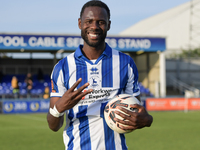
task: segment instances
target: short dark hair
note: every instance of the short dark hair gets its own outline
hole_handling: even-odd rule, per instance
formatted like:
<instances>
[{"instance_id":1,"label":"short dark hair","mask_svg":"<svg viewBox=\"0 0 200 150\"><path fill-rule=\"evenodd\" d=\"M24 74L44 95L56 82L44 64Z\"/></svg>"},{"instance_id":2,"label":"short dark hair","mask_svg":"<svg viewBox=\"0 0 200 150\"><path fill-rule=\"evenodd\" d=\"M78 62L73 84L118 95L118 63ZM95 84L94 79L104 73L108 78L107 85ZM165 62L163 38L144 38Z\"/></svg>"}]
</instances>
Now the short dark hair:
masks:
<instances>
[{"instance_id":1,"label":"short dark hair","mask_svg":"<svg viewBox=\"0 0 200 150\"><path fill-rule=\"evenodd\" d=\"M107 11L108 17L109 20L110 18L110 10L106 4L99 0L93 0L89 1L83 5L83 6L80 13L80 18L81 18L84 11L86 7L95 6L103 8Z\"/></svg>"}]
</instances>

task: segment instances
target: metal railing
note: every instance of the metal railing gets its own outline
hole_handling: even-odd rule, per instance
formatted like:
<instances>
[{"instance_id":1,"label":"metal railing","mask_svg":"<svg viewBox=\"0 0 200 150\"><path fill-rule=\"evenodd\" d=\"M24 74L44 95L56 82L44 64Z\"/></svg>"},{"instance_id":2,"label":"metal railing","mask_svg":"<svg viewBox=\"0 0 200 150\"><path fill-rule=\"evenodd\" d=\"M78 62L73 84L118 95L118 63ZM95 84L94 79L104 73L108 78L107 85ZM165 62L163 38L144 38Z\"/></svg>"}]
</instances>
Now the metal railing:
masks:
<instances>
[{"instance_id":1,"label":"metal railing","mask_svg":"<svg viewBox=\"0 0 200 150\"><path fill-rule=\"evenodd\" d=\"M172 76L171 76L169 77L168 77L171 82L172 82L174 90L176 90L176 89L185 94L185 97L199 97L200 95L200 90L183 82L179 80Z\"/></svg>"}]
</instances>

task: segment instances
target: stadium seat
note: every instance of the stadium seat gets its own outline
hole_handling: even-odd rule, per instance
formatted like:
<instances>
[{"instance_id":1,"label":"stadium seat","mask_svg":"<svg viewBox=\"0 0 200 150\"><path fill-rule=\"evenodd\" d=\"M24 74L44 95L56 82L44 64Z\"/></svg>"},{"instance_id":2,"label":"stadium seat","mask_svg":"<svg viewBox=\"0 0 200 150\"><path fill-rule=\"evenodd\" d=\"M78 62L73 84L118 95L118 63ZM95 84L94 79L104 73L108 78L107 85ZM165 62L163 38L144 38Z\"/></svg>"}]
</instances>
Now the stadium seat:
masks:
<instances>
[{"instance_id":1,"label":"stadium seat","mask_svg":"<svg viewBox=\"0 0 200 150\"><path fill-rule=\"evenodd\" d=\"M21 94L19 95L27 95L27 90L25 89L21 89L19 93Z\"/></svg>"},{"instance_id":2,"label":"stadium seat","mask_svg":"<svg viewBox=\"0 0 200 150\"><path fill-rule=\"evenodd\" d=\"M19 93L21 97L27 97L26 83L24 82L26 77L26 74L21 74L17 75L5 75L1 84L0 82L0 97L3 97L5 95L7 97L11 97L12 95L11 80L13 76L16 76L18 78L19 84L19 89L20 89ZM48 75L44 75L44 81L42 82L37 80L37 75L33 75L33 89L31 91L31 97L41 97L41 95L43 95L45 87L48 86L51 90L51 83L50 76ZM141 96L153 96L149 89L144 87L141 82L139 82L140 92L141 92Z\"/></svg>"},{"instance_id":3,"label":"stadium seat","mask_svg":"<svg viewBox=\"0 0 200 150\"><path fill-rule=\"evenodd\" d=\"M153 95L148 88L146 88L141 84L143 83L139 83L140 90L141 94L141 96L148 96L152 97Z\"/></svg>"}]
</instances>

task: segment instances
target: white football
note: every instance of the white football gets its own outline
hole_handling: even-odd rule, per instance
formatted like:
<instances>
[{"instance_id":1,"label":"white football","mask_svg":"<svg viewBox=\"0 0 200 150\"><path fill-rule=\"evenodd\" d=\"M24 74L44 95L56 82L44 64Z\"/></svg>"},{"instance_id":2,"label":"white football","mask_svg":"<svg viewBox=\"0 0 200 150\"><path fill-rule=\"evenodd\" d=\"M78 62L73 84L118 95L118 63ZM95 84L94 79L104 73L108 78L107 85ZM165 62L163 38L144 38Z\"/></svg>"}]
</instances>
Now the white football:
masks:
<instances>
[{"instance_id":1,"label":"white football","mask_svg":"<svg viewBox=\"0 0 200 150\"><path fill-rule=\"evenodd\" d=\"M115 117L122 120L124 119L120 116L116 114L115 115L115 110L117 110L125 114L125 113L119 110L118 107L119 106L131 111L137 112L138 110L134 108L133 108L129 105L135 104L139 104L140 106L140 101L135 97L131 95L127 94L119 94L110 100L105 107L104 112L104 117L108 126L113 130L119 133L128 133L132 131L133 130L122 130L119 126L120 123L116 122L114 119ZM125 124L124 126L126 126Z\"/></svg>"}]
</instances>

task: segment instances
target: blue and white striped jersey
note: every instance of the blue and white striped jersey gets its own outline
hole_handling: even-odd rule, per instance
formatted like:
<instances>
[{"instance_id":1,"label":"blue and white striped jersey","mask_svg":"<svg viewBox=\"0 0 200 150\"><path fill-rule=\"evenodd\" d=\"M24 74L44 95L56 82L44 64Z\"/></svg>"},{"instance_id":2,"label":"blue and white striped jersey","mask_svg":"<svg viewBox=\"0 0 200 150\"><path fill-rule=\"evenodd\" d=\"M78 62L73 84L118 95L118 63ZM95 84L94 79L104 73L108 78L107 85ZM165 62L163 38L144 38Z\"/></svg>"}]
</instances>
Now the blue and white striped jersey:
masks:
<instances>
[{"instance_id":1,"label":"blue and white striped jersey","mask_svg":"<svg viewBox=\"0 0 200 150\"><path fill-rule=\"evenodd\" d=\"M78 87L78 88L87 82L91 83L87 89L94 89L93 92L87 95L73 108L67 111L66 112L66 126L63 133L64 142L66 149L73 150L126 150L127 148L124 135L113 131L107 125L104 118L103 112L104 108L108 101L116 95L123 93L132 94L133 96L137 96L141 93L138 84L138 72L135 64L132 58L125 54L113 49L106 44L106 48L102 55L97 59L94 63L86 58L81 52L82 46L81 44L75 52L69 55L58 62L55 66L51 75L52 83L54 88L51 93L51 97L60 97L80 78L82 78L82 81Z\"/></svg>"}]
</instances>

